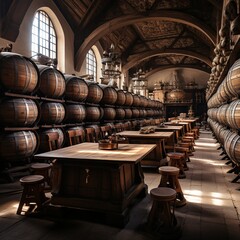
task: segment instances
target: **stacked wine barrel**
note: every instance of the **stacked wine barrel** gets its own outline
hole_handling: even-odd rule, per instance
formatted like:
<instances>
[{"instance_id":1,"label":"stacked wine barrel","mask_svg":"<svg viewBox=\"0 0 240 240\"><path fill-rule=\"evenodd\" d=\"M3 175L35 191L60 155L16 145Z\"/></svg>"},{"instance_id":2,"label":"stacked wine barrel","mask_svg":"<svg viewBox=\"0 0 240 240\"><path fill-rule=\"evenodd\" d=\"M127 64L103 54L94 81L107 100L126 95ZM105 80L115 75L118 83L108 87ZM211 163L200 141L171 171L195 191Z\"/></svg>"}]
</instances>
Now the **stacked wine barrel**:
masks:
<instances>
[{"instance_id":1,"label":"stacked wine barrel","mask_svg":"<svg viewBox=\"0 0 240 240\"><path fill-rule=\"evenodd\" d=\"M0 121L1 129L5 129L0 131L0 155L1 163L0 167L3 167L3 160L10 161L15 163L19 161L26 160L34 154L38 145L38 137L33 127L38 123L40 114L39 104L32 95L35 93L39 85L39 73L36 64L29 59L21 55L7 52L0 53L0 89L2 97L0 99Z\"/></svg>"},{"instance_id":2,"label":"stacked wine barrel","mask_svg":"<svg viewBox=\"0 0 240 240\"><path fill-rule=\"evenodd\" d=\"M0 158L7 161L16 161L20 159L32 158L34 153L48 151L48 144L45 139L48 132L58 132L59 136L59 147L65 146L66 138L66 131L69 129L84 128L84 126L94 125L94 126L119 122L128 122L146 119L159 118L163 118L163 106L161 102L154 100L109 86L86 80L76 76L68 74L64 74L55 68L44 65L37 64L28 58L16 53L2 52L0 55L0 121L1 128L0 133Z\"/></svg>"},{"instance_id":3,"label":"stacked wine barrel","mask_svg":"<svg viewBox=\"0 0 240 240\"><path fill-rule=\"evenodd\" d=\"M226 152L228 156L240 170L240 137L238 133L240 129L240 66L240 58L231 66L225 78L218 88L217 92L209 99L208 103L208 122L211 128L219 142L222 146Z\"/></svg>"},{"instance_id":4,"label":"stacked wine barrel","mask_svg":"<svg viewBox=\"0 0 240 240\"><path fill-rule=\"evenodd\" d=\"M41 113L39 125L42 127L39 131L40 142L39 147L39 152L44 152L49 150L49 145L46 139L46 134L49 132L59 132L59 141L58 139L59 148L63 146L64 142L64 134L61 128L62 124L65 119L66 112L64 104L63 95L65 94L66 84L64 76L61 72L54 68L48 66L42 65L37 65L39 72L39 87L37 92L40 97L40 105Z\"/></svg>"}]
</instances>

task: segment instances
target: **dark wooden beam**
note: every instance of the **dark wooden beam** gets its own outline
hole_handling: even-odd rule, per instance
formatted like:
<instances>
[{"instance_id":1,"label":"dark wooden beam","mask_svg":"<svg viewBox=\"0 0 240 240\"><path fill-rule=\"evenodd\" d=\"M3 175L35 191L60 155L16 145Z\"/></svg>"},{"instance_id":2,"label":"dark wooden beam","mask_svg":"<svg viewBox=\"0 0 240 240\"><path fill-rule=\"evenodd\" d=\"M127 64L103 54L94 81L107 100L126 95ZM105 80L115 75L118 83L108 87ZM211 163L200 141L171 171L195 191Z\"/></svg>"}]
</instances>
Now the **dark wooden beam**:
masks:
<instances>
[{"instance_id":1,"label":"dark wooden beam","mask_svg":"<svg viewBox=\"0 0 240 240\"><path fill-rule=\"evenodd\" d=\"M8 9L5 13L5 15L1 22L0 29L0 37L1 37L10 41L15 42L17 37L18 37L19 31L20 26L25 15L29 7L32 2L32 0L24 0L24 5L22 1L16 0L12 0L10 5ZM0 0L1 4L4 4L1 2L6 0Z\"/></svg>"},{"instance_id":2,"label":"dark wooden beam","mask_svg":"<svg viewBox=\"0 0 240 240\"><path fill-rule=\"evenodd\" d=\"M94 0L88 11L86 13L80 24L77 28L75 32L74 39L74 45L76 50L75 51L77 50L82 40L80 39L83 39L91 33L93 29L97 28L99 25L99 19L101 19L101 15L105 14L105 13L111 6L113 4L111 0L103 0L105 1L99 0Z\"/></svg>"}]
</instances>

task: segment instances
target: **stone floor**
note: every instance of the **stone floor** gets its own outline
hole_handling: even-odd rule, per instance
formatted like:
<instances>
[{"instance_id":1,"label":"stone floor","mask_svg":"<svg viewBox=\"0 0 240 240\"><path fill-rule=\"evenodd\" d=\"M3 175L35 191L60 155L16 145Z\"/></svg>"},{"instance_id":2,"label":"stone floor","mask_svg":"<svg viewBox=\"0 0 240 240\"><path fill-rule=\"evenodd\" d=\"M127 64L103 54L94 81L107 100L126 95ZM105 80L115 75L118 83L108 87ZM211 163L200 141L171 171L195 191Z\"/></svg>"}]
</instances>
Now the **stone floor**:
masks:
<instances>
[{"instance_id":1,"label":"stone floor","mask_svg":"<svg viewBox=\"0 0 240 240\"><path fill-rule=\"evenodd\" d=\"M146 221L152 204L149 195L134 205L131 210L130 215L130 220L124 228L111 227L102 223L97 219L88 220L79 218L75 219L67 218L60 221L53 221L38 217L29 217L16 215L16 211L21 192L21 188L18 182L10 184L0 184L0 239L3 240L66 240L76 239L93 240L138 240L157 239L206 240L210 239L227 240L235 240L240 239L240 183L230 183L236 175L233 173L226 173L232 166L225 164L228 160L221 160L219 146L213 138L210 132L203 130L199 138L196 143L194 155L188 163L189 169L186 173L187 178L179 180L187 202L185 206L175 209L175 213L181 234L172 232L168 234L150 231L146 227ZM160 175L155 171L144 169L145 182L148 186L148 192L157 186L160 180Z\"/></svg>"}]
</instances>

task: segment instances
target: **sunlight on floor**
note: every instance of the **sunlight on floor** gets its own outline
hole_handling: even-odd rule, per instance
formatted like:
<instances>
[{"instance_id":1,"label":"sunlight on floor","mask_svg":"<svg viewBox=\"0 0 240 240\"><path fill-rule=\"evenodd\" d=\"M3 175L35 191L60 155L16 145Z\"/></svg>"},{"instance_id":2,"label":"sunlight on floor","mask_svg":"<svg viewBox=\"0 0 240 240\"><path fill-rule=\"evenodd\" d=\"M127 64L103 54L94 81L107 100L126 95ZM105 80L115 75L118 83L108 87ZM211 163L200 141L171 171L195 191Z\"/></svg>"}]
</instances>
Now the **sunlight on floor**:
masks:
<instances>
[{"instance_id":1,"label":"sunlight on floor","mask_svg":"<svg viewBox=\"0 0 240 240\"><path fill-rule=\"evenodd\" d=\"M191 157L191 160L195 161L199 161L203 162L216 166L225 166L225 162L221 162L220 159L218 163L218 161L213 161L212 159L198 158Z\"/></svg>"},{"instance_id":2,"label":"sunlight on floor","mask_svg":"<svg viewBox=\"0 0 240 240\"><path fill-rule=\"evenodd\" d=\"M219 146L219 143L212 143L208 142L206 143L202 142L198 142L197 141L196 146L204 146L209 148L210 147L214 147L215 148Z\"/></svg>"},{"instance_id":3,"label":"sunlight on floor","mask_svg":"<svg viewBox=\"0 0 240 240\"><path fill-rule=\"evenodd\" d=\"M224 201L221 199L224 199L224 195L220 193L216 192L210 192L210 197L206 196L203 196L203 195L202 191L198 190L184 190L184 194L188 202L196 203L211 204L217 206L222 206L224 205Z\"/></svg>"}]
</instances>

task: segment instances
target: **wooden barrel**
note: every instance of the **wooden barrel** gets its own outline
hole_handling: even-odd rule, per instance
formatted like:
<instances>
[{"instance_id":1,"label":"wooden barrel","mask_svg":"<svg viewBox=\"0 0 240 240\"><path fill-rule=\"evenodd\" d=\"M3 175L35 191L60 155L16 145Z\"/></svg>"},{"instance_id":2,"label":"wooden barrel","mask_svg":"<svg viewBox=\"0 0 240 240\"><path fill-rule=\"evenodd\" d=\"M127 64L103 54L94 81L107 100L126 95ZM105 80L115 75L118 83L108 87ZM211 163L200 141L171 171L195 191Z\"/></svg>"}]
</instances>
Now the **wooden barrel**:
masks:
<instances>
[{"instance_id":1,"label":"wooden barrel","mask_svg":"<svg viewBox=\"0 0 240 240\"><path fill-rule=\"evenodd\" d=\"M37 148L38 143L37 138L37 134L32 131L19 131L15 132L9 132L1 133L0 136L0 157L2 161L17 161L15 160L25 159L32 156L35 152Z\"/></svg>"},{"instance_id":2,"label":"wooden barrel","mask_svg":"<svg viewBox=\"0 0 240 240\"><path fill-rule=\"evenodd\" d=\"M51 128L40 132L39 135L40 140L38 152L41 153L39 152L44 152L49 151L49 144L46 140L46 134L50 132L57 132L59 136L58 141L58 148L60 148L64 145L66 137L65 139L65 136L63 130L60 128Z\"/></svg>"},{"instance_id":3,"label":"wooden barrel","mask_svg":"<svg viewBox=\"0 0 240 240\"><path fill-rule=\"evenodd\" d=\"M129 92L125 92L125 98L126 96L125 103L124 105L127 106L132 106L133 102L133 95Z\"/></svg>"},{"instance_id":4,"label":"wooden barrel","mask_svg":"<svg viewBox=\"0 0 240 240\"><path fill-rule=\"evenodd\" d=\"M132 118L135 118L133 119L139 118L140 113L139 109L135 108L133 108L132 111Z\"/></svg>"},{"instance_id":5,"label":"wooden barrel","mask_svg":"<svg viewBox=\"0 0 240 240\"><path fill-rule=\"evenodd\" d=\"M239 97L240 95L240 59L238 59L232 66L228 72L226 79L227 83L227 86L229 91L233 97Z\"/></svg>"},{"instance_id":6,"label":"wooden barrel","mask_svg":"<svg viewBox=\"0 0 240 240\"><path fill-rule=\"evenodd\" d=\"M117 92L114 87L106 85L100 84L99 86L102 88L103 92L103 97L100 102L100 104L113 105L116 103L118 95Z\"/></svg>"},{"instance_id":7,"label":"wooden barrel","mask_svg":"<svg viewBox=\"0 0 240 240\"><path fill-rule=\"evenodd\" d=\"M125 113L125 119L131 119L132 117L132 110L130 108L126 108L124 109Z\"/></svg>"},{"instance_id":8,"label":"wooden barrel","mask_svg":"<svg viewBox=\"0 0 240 240\"><path fill-rule=\"evenodd\" d=\"M101 100L103 96L103 91L101 87L100 87L98 83L92 81L86 80L84 81L87 83L88 87L88 94L86 100L86 102L91 103L98 104Z\"/></svg>"},{"instance_id":9,"label":"wooden barrel","mask_svg":"<svg viewBox=\"0 0 240 240\"><path fill-rule=\"evenodd\" d=\"M240 137L237 133L231 132L233 133L228 134L224 143L224 148L229 158L239 167L240 165Z\"/></svg>"},{"instance_id":10,"label":"wooden barrel","mask_svg":"<svg viewBox=\"0 0 240 240\"><path fill-rule=\"evenodd\" d=\"M66 122L71 123L80 123L84 121L86 116L86 111L84 106L80 104L67 104L66 107Z\"/></svg>"},{"instance_id":11,"label":"wooden barrel","mask_svg":"<svg viewBox=\"0 0 240 240\"><path fill-rule=\"evenodd\" d=\"M147 115L148 119L149 117L153 117L154 116L154 112L153 109L148 109L145 111L147 111Z\"/></svg>"},{"instance_id":12,"label":"wooden barrel","mask_svg":"<svg viewBox=\"0 0 240 240\"><path fill-rule=\"evenodd\" d=\"M223 147L224 145L224 144L229 134L231 134L231 131L230 130L225 128L226 129L222 129L219 133L219 142L220 142Z\"/></svg>"},{"instance_id":13,"label":"wooden barrel","mask_svg":"<svg viewBox=\"0 0 240 240\"><path fill-rule=\"evenodd\" d=\"M100 121L101 116L101 112L99 107L95 106L86 106L86 115L85 122L96 122Z\"/></svg>"},{"instance_id":14,"label":"wooden barrel","mask_svg":"<svg viewBox=\"0 0 240 240\"><path fill-rule=\"evenodd\" d=\"M232 128L235 129L239 129L240 127L240 100L236 100L232 102L229 105L228 109L226 111L227 124Z\"/></svg>"},{"instance_id":15,"label":"wooden barrel","mask_svg":"<svg viewBox=\"0 0 240 240\"><path fill-rule=\"evenodd\" d=\"M207 110L209 111L207 113L210 118L216 121L217 119L218 108L212 108Z\"/></svg>"},{"instance_id":16,"label":"wooden barrel","mask_svg":"<svg viewBox=\"0 0 240 240\"><path fill-rule=\"evenodd\" d=\"M43 124L58 124L62 123L65 117L65 109L62 103L52 102L43 102L41 105L41 115L40 122Z\"/></svg>"},{"instance_id":17,"label":"wooden barrel","mask_svg":"<svg viewBox=\"0 0 240 240\"><path fill-rule=\"evenodd\" d=\"M221 106L220 106L217 111L217 121L222 124L224 125L228 125L227 120L227 115L226 117L227 110L229 106L229 104L225 104Z\"/></svg>"},{"instance_id":18,"label":"wooden barrel","mask_svg":"<svg viewBox=\"0 0 240 240\"><path fill-rule=\"evenodd\" d=\"M145 109L143 109L143 118L146 118L147 116L147 110Z\"/></svg>"},{"instance_id":19,"label":"wooden barrel","mask_svg":"<svg viewBox=\"0 0 240 240\"><path fill-rule=\"evenodd\" d=\"M121 106L125 104L126 96L124 91L120 89L118 89L117 92L117 99L115 103L116 106Z\"/></svg>"},{"instance_id":20,"label":"wooden barrel","mask_svg":"<svg viewBox=\"0 0 240 240\"><path fill-rule=\"evenodd\" d=\"M144 113L143 109L139 109L139 118L144 118Z\"/></svg>"},{"instance_id":21,"label":"wooden barrel","mask_svg":"<svg viewBox=\"0 0 240 240\"><path fill-rule=\"evenodd\" d=\"M222 104L227 102L230 98L229 93L227 88L226 79L227 78L225 78L218 88L217 95L218 100L222 103Z\"/></svg>"},{"instance_id":22,"label":"wooden barrel","mask_svg":"<svg viewBox=\"0 0 240 240\"><path fill-rule=\"evenodd\" d=\"M4 52L0 53L0 84L5 91L9 91L17 93L28 94L35 92L39 85L39 72L37 67L35 63L29 59L21 55L15 53L7 52Z\"/></svg>"},{"instance_id":23,"label":"wooden barrel","mask_svg":"<svg viewBox=\"0 0 240 240\"><path fill-rule=\"evenodd\" d=\"M104 112L103 119L106 120L114 120L116 116L116 112L114 108L110 107L105 107L103 108Z\"/></svg>"},{"instance_id":24,"label":"wooden barrel","mask_svg":"<svg viewBox=\"0 0 240 240\"><path fill-rule=\"evenodd\" d=\"M3 127L17 127L32 126L38 119L39 114L39 110L37 105L34 101L30 99L20 98L11 98L13 99L8 99L2 100L4 101L0 103L0 122Z\"/></svg>"},{"instance_id":25,"label":"wooden barrel","mask_svg":"<svg viewBox=\"0 0 240 240\"><path fill-rule=\"evenodd\" d=\"M135 107L141 106L140 105L141 101L139 95L135 94L133 94L133 102L132 106Z\"/></svg>"},{"instance_id":26,"label":"wooden barrel","mask_svg":"<svg viewBox=\"0 0 240 240\"><path fill-rule=\"evenodd\" d=\"M120 108L117 108L115 109L116 113L116 117L114 117L118 120L121 120L125 118L125 113L124 109Z\"/></svg>"},{"instance_id":27,"label":"wooden barrel","mask_svg":"<svg viewBox=\"0 0 240 240\"><path fill-rule=\"evenodd\" d=\"M66 82L65 99L76 101L80 102L85 101L88 95L88 86L84 79L72 75L64 74L64 75Z\"/></svg>"},{"instance_id":28,"label":"wooden barrel","mask_svg":"<svg viewBox=\"0 0 240 240\"><path fill-rule=\"evenodd\" d=\"M41 96L51 98L58 98L62 97L65 92L66 85L64 75L58 70L54 68L48 66L42 65L37 65L40 75L39 81L40 83L39 87L39 91L38 91Z\"/></svg>"}]
</instances>

